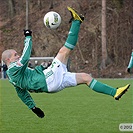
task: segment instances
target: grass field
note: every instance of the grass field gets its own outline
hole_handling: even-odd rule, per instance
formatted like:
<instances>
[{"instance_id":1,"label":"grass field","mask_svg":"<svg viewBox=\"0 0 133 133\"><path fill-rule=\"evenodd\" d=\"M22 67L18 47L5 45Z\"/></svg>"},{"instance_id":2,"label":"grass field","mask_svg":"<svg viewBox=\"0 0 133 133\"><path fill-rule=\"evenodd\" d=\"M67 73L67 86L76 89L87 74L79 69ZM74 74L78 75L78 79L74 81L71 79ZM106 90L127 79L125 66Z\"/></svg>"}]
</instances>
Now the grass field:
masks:
<instances>
[{"instance_id":1,"label":"grass field","mask_svg":"<svg viewBox=\"0 0 133 133\"><path fill-rule=\"evenodd\" d=\"M133 86L133 80L116 79L116 80L107 79L105 80L100 80L100 81L108 84L114 87L122 86L128 83L132 84L129 90L120 101L115 101L112 97L105 95L96 93L84 85L81 85L77 87L72 88L68 88L58 93L52 94L48 94L44 93L40 94L31 94L38 107L44 110L46 116L42 119L37 117L23 104L17 96L15 90L11 84L6 80L0 80L0 133L119 133L119 123L133 123L133 107L132 100L133 90L132 92Z\"/></svg>"}]
</instances>

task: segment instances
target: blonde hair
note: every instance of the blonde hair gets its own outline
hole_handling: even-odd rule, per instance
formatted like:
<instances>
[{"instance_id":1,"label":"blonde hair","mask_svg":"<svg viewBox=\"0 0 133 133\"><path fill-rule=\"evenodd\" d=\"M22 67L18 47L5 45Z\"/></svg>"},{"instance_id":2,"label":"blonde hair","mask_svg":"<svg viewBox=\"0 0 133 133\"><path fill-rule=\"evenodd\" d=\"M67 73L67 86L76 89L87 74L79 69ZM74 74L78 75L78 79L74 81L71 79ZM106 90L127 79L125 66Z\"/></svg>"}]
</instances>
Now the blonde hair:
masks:
<instances>
[{"instance_id":1,"label":"blonde hair","mask_svg":"<svg viewBox=\"0 0 133 133\"><path fill-rule=\"evenodd\" d=\"M14 52L14 49L7 49L9 50L5 50L2 54L2 60L6 65L7 63L7 59L11 57L12 53L13 50Z\"/></svg>"}]
</instances>

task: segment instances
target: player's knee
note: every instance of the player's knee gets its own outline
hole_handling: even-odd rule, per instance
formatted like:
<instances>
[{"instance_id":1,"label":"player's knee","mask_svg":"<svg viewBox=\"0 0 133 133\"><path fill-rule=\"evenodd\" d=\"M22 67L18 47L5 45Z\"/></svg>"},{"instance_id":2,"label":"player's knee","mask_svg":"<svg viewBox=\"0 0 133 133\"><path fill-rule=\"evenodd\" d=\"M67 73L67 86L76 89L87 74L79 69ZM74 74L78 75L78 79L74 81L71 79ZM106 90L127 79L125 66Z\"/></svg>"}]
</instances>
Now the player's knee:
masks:
<instances>
[{"instance_id":1,"label":"player's knee","mask_svg":"<svg viewBox=\"0 0 133 133\"><path fill-rule=\"evenodd\" d=\"M59 51L58 53L61 54L65 55L69 54L70 50L63 46Z\"/></svg>"},{"instance_id":2,"label":"player's knee","mask_svg":"<svg viewBox=\"0 0 133 133\"><path fill-rule=\"evenodd\" d=\"M86 84L90 84L91 80L92 82L92 78L89 74L85 73L82 73L82 77L84 81Z\"/></svg>"},{"instance_id":3,"label":"player's knee","mask_svg":"<svg viewBox=\"0 0 133 133\"><path fill-rule=\"evenodd\" d=\"M79 73L77 74L76 75L76 79L78 84L83 83L88 84L89 85L92 80L92 78L89 74L85 73Z\"/></svg>"}]
</instances>

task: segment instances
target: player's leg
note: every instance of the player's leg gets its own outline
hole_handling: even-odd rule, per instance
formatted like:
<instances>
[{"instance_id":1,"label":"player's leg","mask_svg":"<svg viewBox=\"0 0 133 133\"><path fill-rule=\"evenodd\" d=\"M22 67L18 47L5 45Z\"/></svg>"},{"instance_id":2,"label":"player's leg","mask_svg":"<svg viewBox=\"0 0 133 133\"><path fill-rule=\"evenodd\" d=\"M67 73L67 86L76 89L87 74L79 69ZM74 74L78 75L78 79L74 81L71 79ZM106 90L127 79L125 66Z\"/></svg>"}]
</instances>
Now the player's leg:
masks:
<instances>
[{"instance_id":1,"label":"player's leg","mask_svg":"<svg viewBox=\"0 0 133 133\"><path fill-rule=\"evenodd\" d=\"M129 84L125 85L127 86L121 87L117 89L106 84L100 82L95 79L92 78L89 74L83 73L76 73L76 76L77 84L81 84L84 83L88 85L88 87L97 92L105 94L112 96L117 100L119 100L119 99L127 90L130 86Z\"/></svg>"},{"instance_id":2,"label":"player's leg","mask_svg":"<svg viewBox=\"0 0 133 133\"><path fill-rule=\"evenodd\" d=\"M64 45L59 51L56 57L58 59L62 62L62 63L67 64L69 56L71 50L73 50L77 42L78 38L79 31L80 29L80 25L82 22L84 18L81 14L81 16L79 15L78 14L76 11L69 7L68 8L68 9L71 13L72 17L71 19L72 23L70 29L67 39Z\"/></svg>"}]
</instances>

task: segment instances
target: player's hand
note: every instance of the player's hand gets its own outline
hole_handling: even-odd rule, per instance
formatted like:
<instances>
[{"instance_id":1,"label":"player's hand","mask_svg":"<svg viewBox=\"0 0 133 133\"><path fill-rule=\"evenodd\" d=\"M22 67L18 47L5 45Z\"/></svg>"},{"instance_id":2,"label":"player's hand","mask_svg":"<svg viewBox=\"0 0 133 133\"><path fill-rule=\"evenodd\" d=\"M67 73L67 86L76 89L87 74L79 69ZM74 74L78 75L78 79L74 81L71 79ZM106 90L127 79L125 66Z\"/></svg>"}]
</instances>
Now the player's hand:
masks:
<instances>
[{"instance_id":1,"label":"player's hand","mask_svg":"<svg viewBox=\"0 0 133 133\"><path fill-rule=\"evenodd\" d=\"M39 108L38 107L34 107L33 109L32 107L32 110L38 117L43 118L45 116L43 111Z\"/></svg>"},{"instance_id":2,"label":"player's hand","mask_svg":"<svg viewBox=\"0 0 133 133\"><path fill-rule=\"evenodd\" d=\"M127 72L130 73L130 68L127 68Z\"/></svg>"},{"instance_id":3,"label":"player's hand","mask_svg":"<svg viewBox=\"0 0 133 133\"><path fill-rule=\"evenodd\" d=\"M24 33L25 37L28 36L32 36L32 31L30 30L24 30Z\"/></svg>"}]
</instances>

